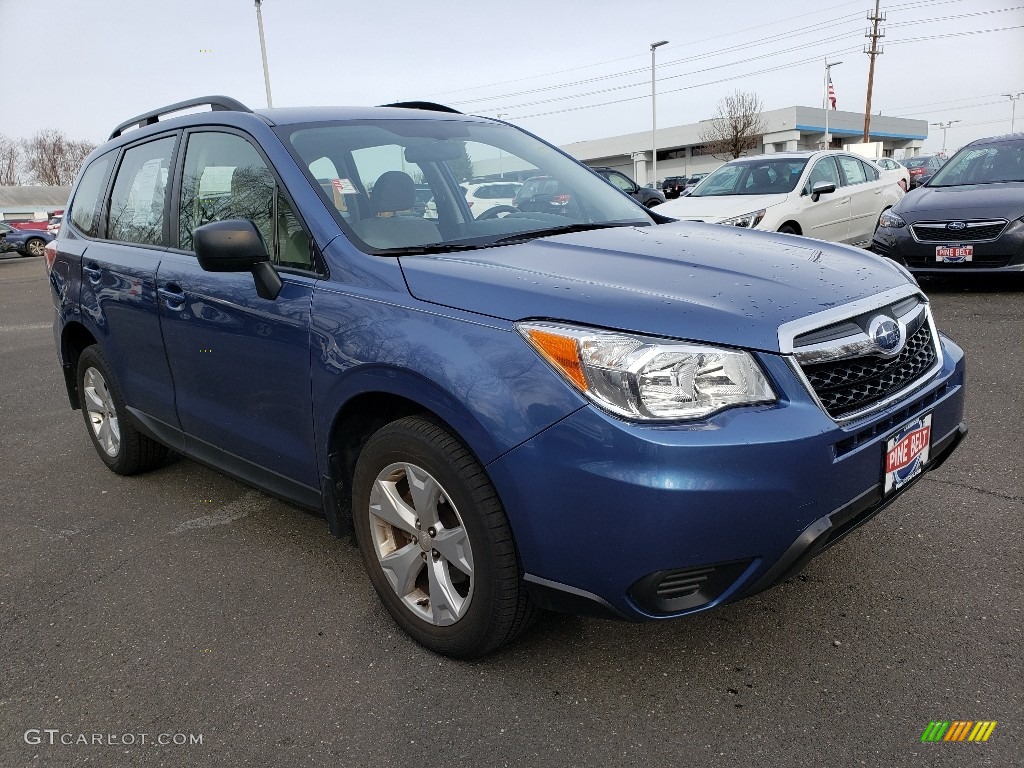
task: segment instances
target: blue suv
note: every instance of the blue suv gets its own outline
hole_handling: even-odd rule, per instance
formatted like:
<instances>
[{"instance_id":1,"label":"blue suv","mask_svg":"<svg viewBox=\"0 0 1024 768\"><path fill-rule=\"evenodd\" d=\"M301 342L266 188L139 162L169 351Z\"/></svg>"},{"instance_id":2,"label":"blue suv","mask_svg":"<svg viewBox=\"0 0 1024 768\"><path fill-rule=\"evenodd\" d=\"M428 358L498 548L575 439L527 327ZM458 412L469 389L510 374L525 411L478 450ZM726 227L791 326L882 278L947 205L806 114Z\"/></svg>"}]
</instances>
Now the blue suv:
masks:
<instances>
[{"instance_id":1,"label":"blue suv","mask_svg":"<svg viewBox=\"0 0 1024 768\"><path fill-rule=\"evenodd\" d=\"M54 334L72 408L80 409L100 460L125 476L160 467L170 449L323 516L336 537L353 531L371 581L393 619L426 648L461 659L487 654L522 631L541 608L634 620L675 618L755 594L784 579L893 501L950 455L963 437L964 355L936 329L928 301L906 269L866 252L794 236L671 220L647 209L560 151L514 126L419 102L375 108L249 109L232 99L212 97L166 107L125 122L87 159L74 188L67 220L45 255L55 310ZM475 218L459 185L473 178L554 177L560 192L543 211L487 211ZM424 219L415 192L426 185L436 204L436 218ZM203 104L213 110L173 115Z\"/></svg>"}]
</instances>

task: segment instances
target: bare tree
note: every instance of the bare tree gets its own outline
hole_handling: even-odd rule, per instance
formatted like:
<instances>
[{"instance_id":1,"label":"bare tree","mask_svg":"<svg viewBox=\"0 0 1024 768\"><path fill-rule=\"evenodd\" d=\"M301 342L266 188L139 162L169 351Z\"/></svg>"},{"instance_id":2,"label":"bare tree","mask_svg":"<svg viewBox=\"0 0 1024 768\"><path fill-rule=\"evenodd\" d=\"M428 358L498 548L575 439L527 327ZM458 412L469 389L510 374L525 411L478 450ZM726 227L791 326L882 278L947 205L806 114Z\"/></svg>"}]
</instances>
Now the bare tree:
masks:
<instances>
[{"instance_id":1,"label":"bare tree","mask_svg":"<svg viewBox=\"0 0 1024 768\"><path fill-rule=\"evenodd\" d=\"M765 124L762 114L762 102L756 94L736 90L733 94L723 98L717 103L715 117L704 123L700 135L700 141L706 145L708 153L725 160L737 158L746 151L757 147L761 136L765 130Z\"/></svg>"},{"instance_id":2,"label":"bare tree","mask_svg":"<svg viewBox=\"0 0 1024 768\"><path fill-rule=\"evenodd\" d=\"M0 186L15 186L21 183L21 173L23 157L21 143L0 133Z\"/></svg>"},{"instance_id":3,"label":"bare tree","mask_svg":"<svg viewBox=\"0 0 1024 768\"><path fill-rule=\"evenodd\" d=\"M84 160L96 145L86 141L70 140L60 129L43 129L24 142L25 168L31 181L39 184L53 186L67 186L73 183L75 177Z\"/></svg>"}]
</instances>

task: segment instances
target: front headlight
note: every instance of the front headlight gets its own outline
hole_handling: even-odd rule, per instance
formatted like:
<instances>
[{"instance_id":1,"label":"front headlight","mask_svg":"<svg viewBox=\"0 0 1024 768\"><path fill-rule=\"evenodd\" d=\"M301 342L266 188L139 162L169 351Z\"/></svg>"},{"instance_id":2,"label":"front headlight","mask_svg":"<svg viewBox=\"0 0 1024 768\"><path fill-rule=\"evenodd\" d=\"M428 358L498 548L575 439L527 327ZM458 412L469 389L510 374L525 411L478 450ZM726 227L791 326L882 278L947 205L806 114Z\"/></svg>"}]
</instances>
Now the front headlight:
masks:
<instances>
[{"instance_id":1,"label":"front headlight","mask_svg":"<svg viewBox=\"0 0 1024 768\"><path fill-rule=\"evenodd\" d=\"M516 329L559 373L596 404L618 415L642 421L697 419L732 406L775 402L777 398L770 384L749 353L741 351L554 323L525 322L516 324Z\"/></svg>"},{"instance_id":2,"label":"front headlight","mask_svg":"<svg viewBox=\"0 0 1024 768\"><path fill-rule=\"evenodd\" d=\"M882 214L879 220L879 227L884 228L891 228L896 229L906 226L906 222L899 216L895 214L890 210L886 210Z\"/></svg>"},{"instance_id":3,"label":"front headlight","mask_svg":"<svg viewBox=\"0 0 1024 768\"><path fill-rule=\"evenodd\" d=\"M766 213L765 208L752 212L718 222L723 225L750 228L755 227L764 217Z\"/></svg>"}]
</instances>

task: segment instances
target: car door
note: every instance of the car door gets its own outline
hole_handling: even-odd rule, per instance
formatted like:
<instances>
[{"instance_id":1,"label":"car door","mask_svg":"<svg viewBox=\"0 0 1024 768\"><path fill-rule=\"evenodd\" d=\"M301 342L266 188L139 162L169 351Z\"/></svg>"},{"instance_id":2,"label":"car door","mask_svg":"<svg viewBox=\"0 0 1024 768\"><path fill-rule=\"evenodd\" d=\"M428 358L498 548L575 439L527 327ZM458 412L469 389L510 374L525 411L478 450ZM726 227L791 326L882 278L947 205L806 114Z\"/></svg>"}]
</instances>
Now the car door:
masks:
<instances>
[{"instance_id":1,"label":"car door","mask_svg":"<svg viewBox=\"0 0 1024 768\"><path fill-rule=\"evenodd\" d=\"M93 230L94 221L79 220L74 236L62 247L81 253L81 282L80 303L83 320L102 348L127 405L136 412L176 428L177 424L172 379L163 348L158 313L156 275L167 246L168 183L178 136L170 133L126 148L121 154L111 191L105 202L105 220Z\"/></svg>"},{"instance_id":2,"label":"car door","mask_svg":"<svg viewBox=\"0 0 1024 768\"><path fill-rule=\"evenodd\" d=\"M311 300L316 280L308 235L264 157L245 136L231 132L198 129L186 134L174 210L176 248L169 250L157 273L161 325L175 386L175 402L189 452L240 477L254 477L283 496L314 503L319 493L312 424L309 323ZM259 298L251 273L214 273L203 271L194 255L192 233L201 224L232 218L250 219L257 225L285 284L276 300Z\"/></svg>"},{"instance_id":3,"label":"car door","mask_svg":"<svg viewBox=\"0 0 1024 768\"><path fill-rule=\"evenodd\" d=\"M859 244L870 240L884 205L883 191L889 183L880 179L880 174L859 158L851 155L838 154L836 158L844 181L844 190L848 191L851 202L850 207L850 224L847 242Z\"/></svg>"},{"instance_id":4,"label":"car door","mask_svg":"<svg viewBox=\"0 0 1024 768\"><path fill-rule=\"evenodd\" d=\"M817 159L809 170L801 191L799 220L804 236L835 242L844 242L848 238L850 213L850 198L844 191L839 173L833 156L827 155ZM816 202L813 198L812 187L819 182L834 183L836 188L835 192L821 195Z\"/></svg>"}]
</instances>

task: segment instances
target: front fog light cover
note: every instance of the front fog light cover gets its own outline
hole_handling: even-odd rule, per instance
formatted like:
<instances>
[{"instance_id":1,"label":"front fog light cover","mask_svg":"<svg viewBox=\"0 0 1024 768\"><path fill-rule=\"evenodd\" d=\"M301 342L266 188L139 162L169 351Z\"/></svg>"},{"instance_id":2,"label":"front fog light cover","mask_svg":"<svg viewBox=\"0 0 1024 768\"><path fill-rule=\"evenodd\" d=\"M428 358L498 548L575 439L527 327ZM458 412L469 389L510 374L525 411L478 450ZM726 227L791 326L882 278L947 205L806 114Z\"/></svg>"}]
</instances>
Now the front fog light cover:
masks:
<instances>
[{"instance_id":1,"label":"front fog light cover","mask_svg":"<svg viewBox=\"0 0 1024 768\"><path fill-rule=\"evenodd\" d=\"M776 402L776 394L752 356L748 352L553 323L525 322L516 324L518 332L554 367L571 383L596 404L620 416L646 421L697 419L733 406Z\"/></svg>"},{"instance_id":2,"label":"front fog light cover","mask_svg":"<svg viewBox=\"0 0 1024 768\"><path fill-rule=\"evenodd\" d=\"M763 219L766 213L766 209L761 209L756 211L720 221L719 224L729 226L734 226L746 228L753 228Z\"/></svg>"}]
</instances>

